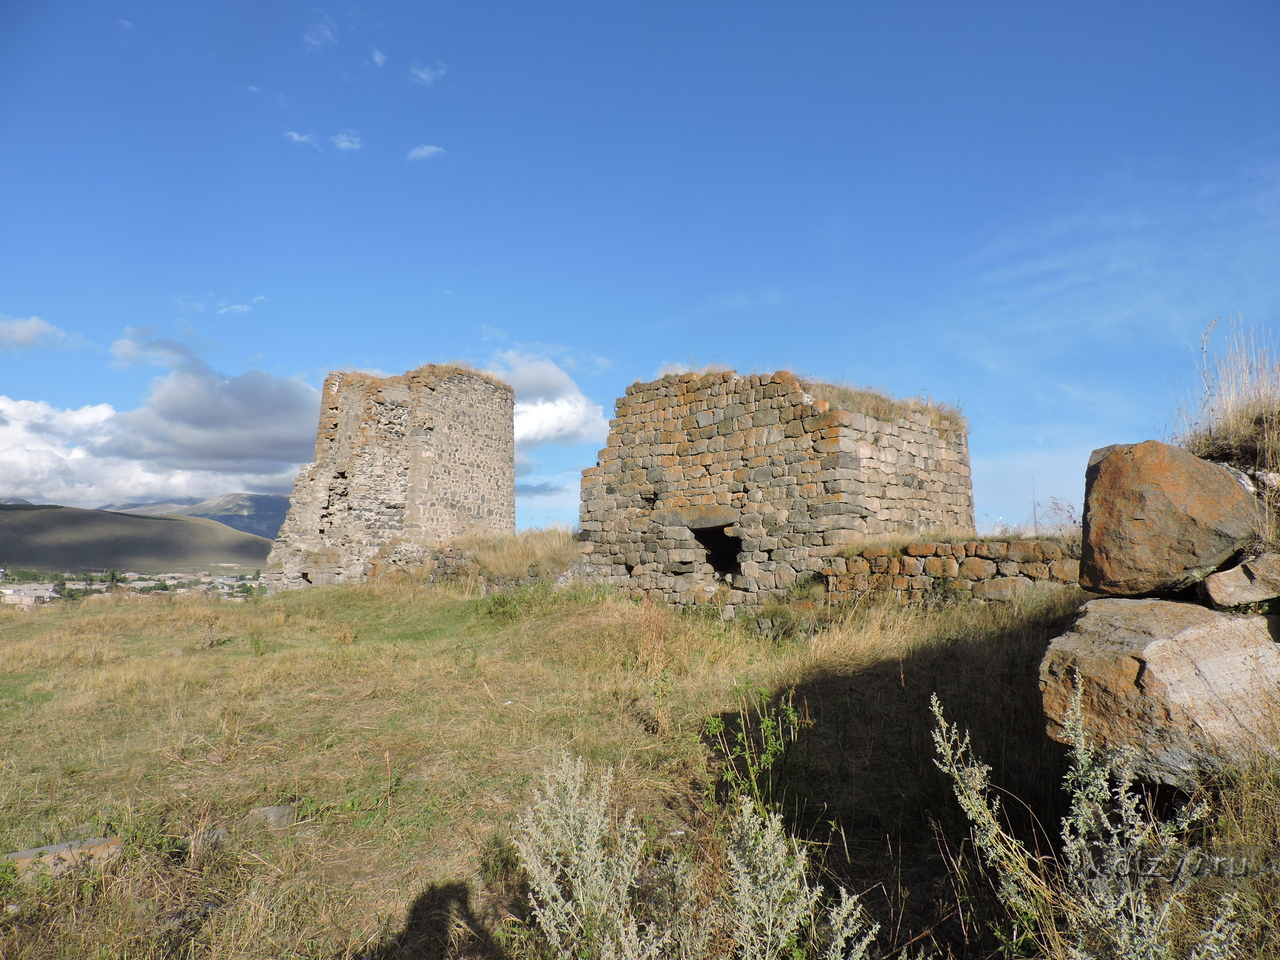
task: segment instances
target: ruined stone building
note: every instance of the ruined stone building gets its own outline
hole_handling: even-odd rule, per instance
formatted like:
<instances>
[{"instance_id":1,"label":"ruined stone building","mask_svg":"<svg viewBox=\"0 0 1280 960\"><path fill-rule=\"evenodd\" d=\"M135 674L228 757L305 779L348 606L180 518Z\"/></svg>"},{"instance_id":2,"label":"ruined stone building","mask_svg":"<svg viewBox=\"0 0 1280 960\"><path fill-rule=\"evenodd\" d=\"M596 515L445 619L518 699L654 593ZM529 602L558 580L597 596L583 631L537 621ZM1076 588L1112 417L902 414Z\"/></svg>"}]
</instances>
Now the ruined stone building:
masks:
<instances>
[{"instance_id":1,"label":"ruined stone building","mask_svg":"<svg viewBox=\"0 0 1280 960\"><path fill-rule=\"evenodd\" d=\"M287 516L268 559L267 582L271 590L364 579L381 564L420 559L425 549L464 532L511 534L515 528L514 465L514 394L510 386L484 373L451 365L428 365L400 376L384 378L353 372L331 372L324 384L314 460L297 479Z\"/></svg>"},{"instance_id":2,"label":"ruined stone building","mask_svg":"<svg viewBox=\"0 0 1280 960\"><path fill-rule=\"evenodd\" d=\"M974 519L966 430L958 413L925 408L896 408L890 421L839 408L805 391L820 392L789 373L743 376L730 372L678 375L632 385L618 401L606 447L582 479L580 521L583 554L575 564L574 575L588 581L614 583L655 601L682 604L715 598L732 614L740 606L749 612L782 595L800 576L826 574L841 551L875 536L923 536L972 531ZM822 390L840 403L839 389Z\"/></svg>"}]
</instances>

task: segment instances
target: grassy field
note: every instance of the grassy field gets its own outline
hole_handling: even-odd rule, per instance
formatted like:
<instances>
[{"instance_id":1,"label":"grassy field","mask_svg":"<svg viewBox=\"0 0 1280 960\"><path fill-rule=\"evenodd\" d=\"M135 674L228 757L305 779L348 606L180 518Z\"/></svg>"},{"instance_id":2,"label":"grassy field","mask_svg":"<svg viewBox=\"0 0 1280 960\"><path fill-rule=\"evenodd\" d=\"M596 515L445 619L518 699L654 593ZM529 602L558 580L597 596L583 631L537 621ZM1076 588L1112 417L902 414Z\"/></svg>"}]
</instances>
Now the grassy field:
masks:
<instances>
[{"instance_id":1,"label":"grassy field","mask_svg":"<svg viewBox=\"0 0 1280 960\"><path fill-rule=\"evenodd\" d=\"M116 569L143 573L190 572L231 565L247 571L264 566L272 542L208 519L172 516L146 516L59 506L57 505L0 505L0 566L14 566L57 572Z\"/></svg>"},{"instance_id":2,"label":"grassy field","mask_svg":"<svg viewBox=\"0 0 1280 960\"><path fill-rule=\"evenodd\" d=\"M1048 639L1059 632L1080 599L1073 591L1041 594L1019 607L801 609L790 636L769 640L718 618L632 604L606 592L532 589L486 597L403 579L356 586L314 588L235 605L176 597L0 613L0 853L77 838L120 835L125 854L94 872L28 885L0 872L0 957L521 957L524 905L507 838L541 771L567 750L595 767L613 766L621 802L635 808L651 841L705 849L721 826L727 765L736 764L797 835L809 839L823 877L856 890L883 926L878 940L887 954L932 944L956 957L994 956L991 885L976 865L948 782L934 767L928 698L935 690L994 770L994 781L1028 805L1008 804L1023 834L1032 836L1030 809L1050 834L1062 813L1063 749L1045 739L1034 673ZM251 823L250 809L294 804L299 822L278 830ZM221 844L200 841L218 827L230 834Z\"/></svg>"}]
</instances>

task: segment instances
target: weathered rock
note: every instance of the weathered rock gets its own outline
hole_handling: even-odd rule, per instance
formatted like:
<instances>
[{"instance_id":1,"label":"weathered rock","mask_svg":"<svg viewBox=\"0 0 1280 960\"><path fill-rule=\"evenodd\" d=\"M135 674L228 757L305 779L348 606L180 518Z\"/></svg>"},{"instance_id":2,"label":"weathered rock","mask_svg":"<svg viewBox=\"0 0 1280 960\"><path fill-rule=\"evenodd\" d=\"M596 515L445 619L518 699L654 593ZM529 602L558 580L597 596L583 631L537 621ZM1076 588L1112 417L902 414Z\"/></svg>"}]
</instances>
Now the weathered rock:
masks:
<instances>
[{"instance_id":1,"label":"weathered rock","mask_svg":"<svg viewBox=\"0 0 1280 960\"><path fill-rule=\"evenodd\" d=\"M1202 773L1246 763L1260 751L1271 751L1280 740L1280 644L1280 617L1228 615L1192 604L1165 601L1106 598L1088 602L1072 631L1052 641L1040 667L1040 683L1050 736L1065 741L1064 720L1077 685L1081 686L1083 727L1090 743L1108 749L1132 748L1136 755L1135 772L1142 778L1190 788Z\"/></svg>"},{"instance_id":2,"label":"weathered rock","mask_svg":"<svg viewBox=\"0 0 1280 960\"><path fill-rule=\"evenodd\" d=\"M250 810L246 818L249 822L260 824L277 829L292 826L297 820L297 809L292 805L274 805L255 808Z\"/></svg>"},{"instance_id":3,"label":"weathered rock","mask_svg":"<svg viewBox=\"0 0 1280 960\"><path fill-rule=\"evenodd\" d=\"M1229 569L1209 575L1203 582L1203 592L1214 606L1231 607L1262 602L1280 597L1280 554L1268 553Z\"/></svg>"},{"instance_id":4,"label":"weathered rock","mask_svg":"<svg viewBox=\"0 0 1280 960\"><path fill-rule=\"evenodd\" d=\"M42 876L57 878L82 867L96 865L119 856L122 851L121 840L117 837L72 841L11 853L1 858L13 863L21 879L30 882Z\"/></svg>"},{"instance_id":5,"label":"weathered rock","mask_svg":"<svg viewBox=\"0 0 1280 960\"><path fill-rule=\"evenodd\" d=\"M1137 444L1109 446L1093 452L1086 475L1080 586L1093 591L1116 596L1137 596L1176 591L1196 583L1225 563L1254 535L1258 504L1226 468L1199 459L1175 447L1154 440Z\"/></svg>"},{"instance_id":6,"label":"weathered rock","mask_svg":"<svg viewBox=\"0 0 1280 960\"><path fill-rule=\"evenodd\" d=\"M974 597L986 600L1012 600L1024 595L1033 587L1033 580L1019 575L1009 577L1000 577L976 582L972 587Z\"/></svg>"}]
</instances>

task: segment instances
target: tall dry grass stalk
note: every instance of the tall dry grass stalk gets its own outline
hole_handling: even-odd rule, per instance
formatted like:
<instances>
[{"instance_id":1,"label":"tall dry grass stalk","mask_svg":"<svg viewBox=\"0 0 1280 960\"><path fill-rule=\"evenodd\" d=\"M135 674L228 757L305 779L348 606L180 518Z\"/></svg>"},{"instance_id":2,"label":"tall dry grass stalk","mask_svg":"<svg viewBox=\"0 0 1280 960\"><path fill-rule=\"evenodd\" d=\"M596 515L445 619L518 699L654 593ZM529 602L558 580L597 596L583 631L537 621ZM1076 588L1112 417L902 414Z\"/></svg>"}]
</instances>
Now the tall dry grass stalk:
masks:
<instances>
[{"instance_id":1,"label":"tall dry grass stalk","mask_svg":"<svg viewBox=\"0 0 1280 960\"><path fill-rule=\"evenodd\" d=\"M1203 336L1199 368L1202 392L1196 402L1182 405L1176 439L1188 451L1205 459L1227 462L1246 471L1273 472L1280 468L1280 364L1273 339L1267 333L1236 318L1229 321L1224 351L1211 353L1210 340L1218 321L1213 321Z\"/></svg>"}]
</instances>

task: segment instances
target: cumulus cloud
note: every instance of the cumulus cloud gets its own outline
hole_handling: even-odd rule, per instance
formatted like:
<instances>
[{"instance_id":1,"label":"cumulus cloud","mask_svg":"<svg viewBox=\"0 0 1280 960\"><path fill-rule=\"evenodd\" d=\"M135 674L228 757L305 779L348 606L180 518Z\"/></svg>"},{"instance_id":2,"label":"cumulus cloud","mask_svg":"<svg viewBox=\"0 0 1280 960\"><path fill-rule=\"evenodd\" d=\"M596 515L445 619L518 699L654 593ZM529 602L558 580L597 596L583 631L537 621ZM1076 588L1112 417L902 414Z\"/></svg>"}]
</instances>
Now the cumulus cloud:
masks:
<instances>
[{"instance_id":1,"label":"cumulus cloud","mask_svg":"<svg viewBox=\"0 0 1280 960\"><path fill-rule=\"evenodd\" d=\"M312 25L303 36L304 43L309 51L318 51L328 44L337 44L337 25L331 17L326 17L319 22Z\"/></svg>"},{"instance_id":2,"label":"cumulus cloud","mask_svg":"<svg viewBox=\"0 0 1280 960\"><path fill-rule=\"evenodd\" d=\"M42 319L34 316L23 319L8 318L0 314L0 352L11 352L53 345L65 341L66 335L62 330Z\"/></svg>"},{"instance_id":3,"label":"cumulus cloud","mask_svg":"<svg viewBox=\"0 0 1280 960\"><path fill-rule=\"evenodd\" d=\"M419 66L415 64L409 71L410 77L416 82L429 87L446 74L447 70L446 66L438 63L435 69L427 67Z\"/></svg>"},{"instance_id":4,"label":"cumulus cloud","mask_svg":"<svg viewBox=\"0 0 1280 960\"><path fill-rule=\"evenodd\" d=\"M294 131L288 131L283 135L292 142L311 146L319 150L319 145L313 134L300 134Z\"/></svg>"},{"instance_id":5,"label":"cumulus cloud","mask_svg":"<svg viewBox=\"0 0 1280 960\"><path fill-rule=\"evenodd\" d=\"M602 407L585 396L566 372L552 360L511 350L499 354L491 370L513 386L515 393L515 436L518 450L527 450L550 443L573 445L591 442L603 443L607 436L608 424Z\"/></svg>"},{"instance_id":6,"label":"cumulus cloud","mask_svg":"<svg viewBox=\"0 0 1280 960\"><path fill-rule=\"evenodd\" d=\"M338 149L344 151L353 151L361 149L365 144L360 137L350 132L338 134L330 138L331 140Z\"/></svg>"},{"instance_id":7,"label":"cumulus cloud","mask_svg":"<svg viewBox=\"0 0 1280 960\"><path fill-rule=\"evenodd\" d=\"M426 160L444 154L445 150L439 146L429 145L420 145L411 149L406 156L406 161L413 161Z\"/></svg>"},{"instance_id":8,"label":"cumulus cloud","mask_svg":"<svg viewBox=\"0 0 1280 960\"><path fill-rule=\"evenodd\" d=\"M372 54L372 59L376 66L380 68L384 66L387 58L380 50L375 48Z\"/></svg>"},{"instance_id":9,"label":"cumulus cloud","mask_svg":"<svg viewBox=\"0 0 1280 960\"><path fill-rule=\"evenodd\" d=\"M112 354L131 362L152 362L172 367L155 381L144 406L121 412L107 403L65 410L40 401L14 400L0 395L0 493L85 507L112 501L190 495L205 497L235 491L288 493L299 465L311 457L320 393L307 383L254 369L233 377L213 370L180 345L169 342L141 342L125 338L113 344Z\"/></svg>"}]
</instances>

